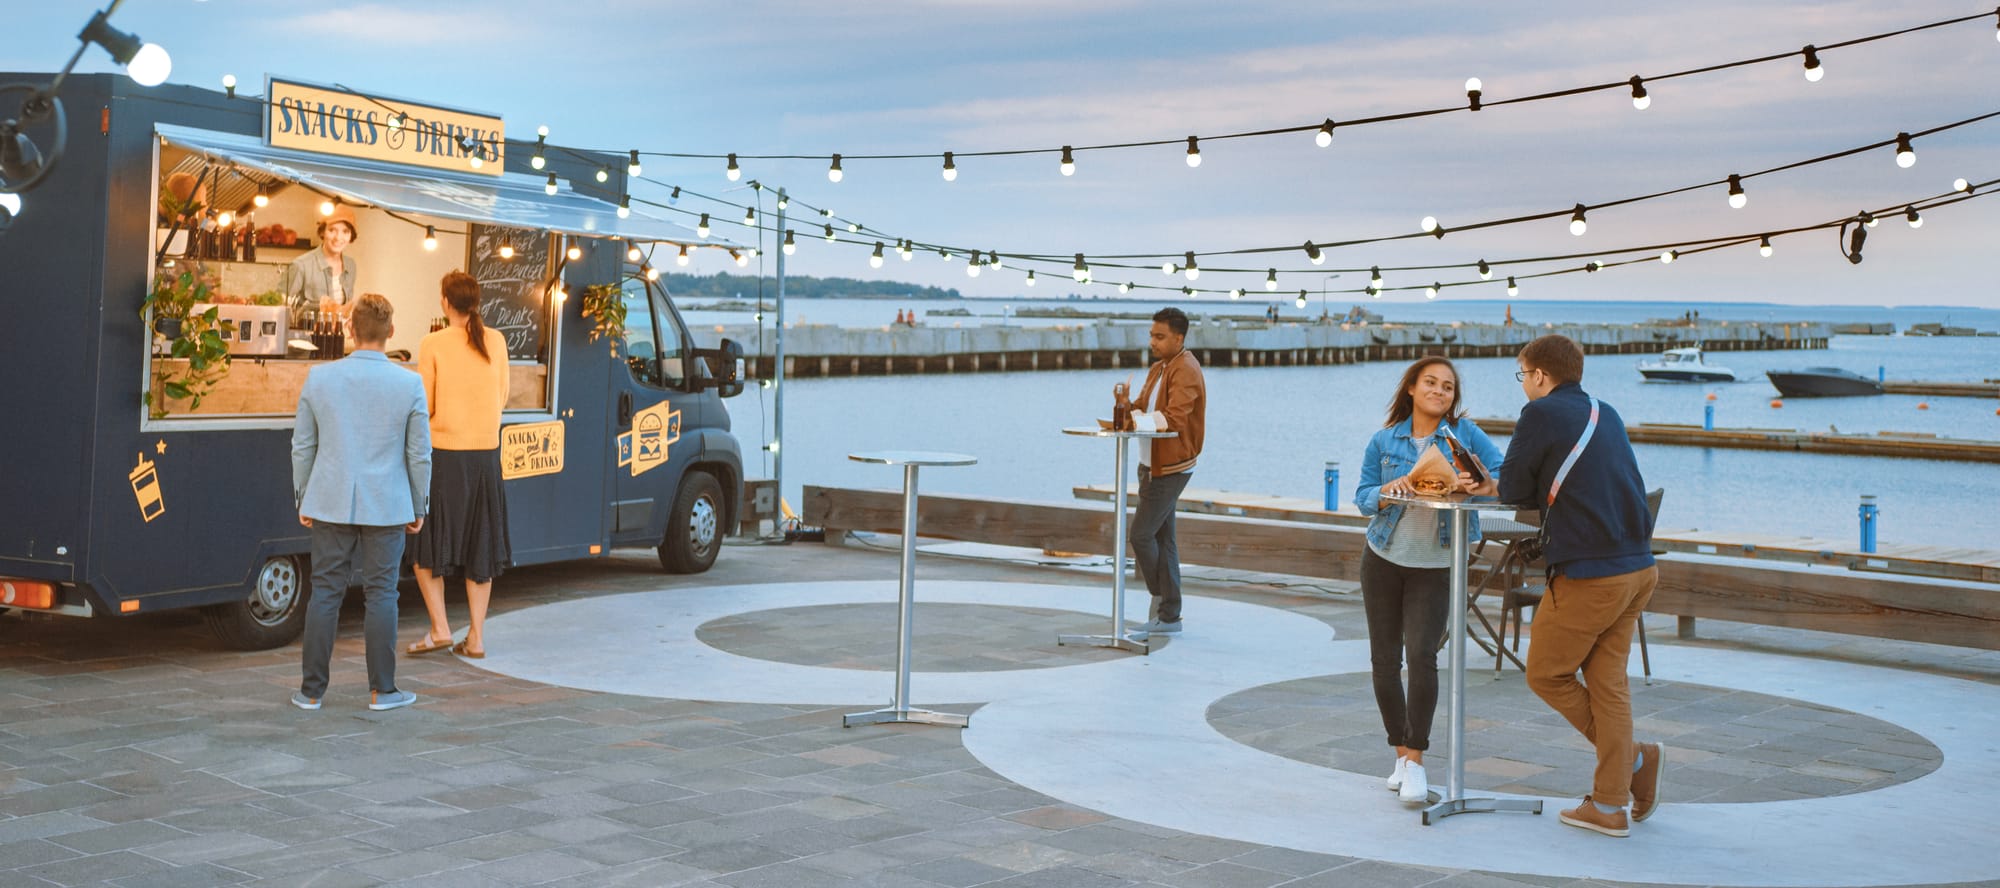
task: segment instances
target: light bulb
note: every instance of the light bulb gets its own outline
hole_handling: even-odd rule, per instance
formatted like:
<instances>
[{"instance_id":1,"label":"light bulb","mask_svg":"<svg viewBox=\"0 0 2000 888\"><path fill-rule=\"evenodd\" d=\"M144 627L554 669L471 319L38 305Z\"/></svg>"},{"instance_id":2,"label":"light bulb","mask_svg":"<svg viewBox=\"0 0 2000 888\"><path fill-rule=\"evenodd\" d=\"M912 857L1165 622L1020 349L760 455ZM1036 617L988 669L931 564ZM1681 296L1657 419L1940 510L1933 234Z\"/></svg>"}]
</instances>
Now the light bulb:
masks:
<instances>
[{"instance_id":1,"label":"light bulb","mask_svg":"<svg viewBox=\"0 0 2000 888\"><path fill-rule=\"evenodd\" d=\"M262 187L259 187L253 198L253 205L258 208L268 207L269 199L268 195Z\"/></svg>"},{"instance_id":2,"label":"light bulb","mask_svg":"<svg viewBox=\"0 0 2000 888\"><path fill-rule=\"evenodd\" d=\"M726 177L729 181L738 181L741 176L741 170L738 164L736 155L732 153L727 156L727 164L725 173Z\"/></svg>"},{"instance_id":3,"label":"light bulb","mask_svg":"<svg viewBox=\"0 0 2000 888\"><path fill-rule=\"evenodd\" d=\"M898 250L901 259L907 262L913 260L914 250L908 241L904 241L899 244Z\"/></svg>"},{"instance_id":4,"label":"light bulb","mask_svg":"<svg viewBox=\"0 0 2000 888\"><path fill-rule=\"evenodd\" d=\"M1587 222L1585 216L1585 207L1581 204L1577 204L1573 213L1569 226L1570 234L1577 236L1583 235L1587 229Z\"/></svg>"},{"instance_id":5,"label":"light bulb","mask_svg":"<svg viewBox=\"0 0 2000 888\"><path fill-rule=\"evenodd\" d=\"M1076 170L1076 166L1073 158L1071 146L1065 145L1062 149L1061 159L1059 169L1063 176L1072 176Z\"/></svg>"},{"instance_id":6,"label":"light bulb","mask_svg":"<svg viewBox=\"0 0 2000 888\"><path fill-rule=\"evenodd\" d=\"M981 268L976 251L966 264L966 274L970 277L978 277L980 273Z\"/></svg>"},{"instance_id":7,"label":"light bulb","mask_svg":"<svg viewBox=\"0 0 2000 888\"><path fill-rule=\"evenodd\" d=\"M786 229L781 248L783 254L789 256L795 254L797 249L794 237L794 232L790 229Z\"/></svg>"},{"instance_id":8,"label":"light bulb","mask_svg":"<svg viewBox=\"0 0 2000 888\"><path fill-rule=\"evenodd\" d=\"M1879 218L1870 213L1863 212L1862 216L1863 222L1869 228L1875 228L1879 223Z\"/></svg>"},{"instance_id":9,"label":"light bulb","mask_svg":"<svg viewBox=\"0 0 2000 888\"><path fill-rule=\"evenodd\" d=\"M547 176L544 189L546 194L552 196L556 194L558 190L558 185L555 173L551 173Z\"/></svg>"},{"instance_id":10,"label":"light bulb","mask_svg":"<svg viewBox=\"0 0 2000 888\"><path fill-rule=\"evenodd\" d=\"M690 257L688 245L681 245L676 258L676 265L686 267L690 262Z\"/></svg>"},{"instance_id":11,"label":"light bulb","mask_svg":"<svg viewBox=\"0 0 2000 888\"><path fill-rule=\"evenodd\" d=\"M844 174L841 165L841 155L836 153L831 156L831 163L827 173L829 181L835 183L842 181Z\"/></svg>"},{"instance_id":12,"label":"light bulb","mask_svg":"<svg viewBox=\"0 0 2000 888\"><path fill-rule=\"evenodd\" d=\"M1476 77L1470 77L1465 82L1465 90L1468 92L1477 92L1483 90L1483 84L1480 78Z\"/></svg>"},{"instance_id":13,"label":"light bulb","mask_svg":"<svg viewBox=\"0 0 2000 888\"><path fill-rule=\"evenodd\" d=\"M634 263L640 262L642 254L640 249L634 244L629 246L626 255L627 262Z\"/></svg>"},{"instance_id":14,"label":"light bulb","mask_svg":"<svg viewBox=\"0 0 2000 888\"><path fill-rule=\"evenodd\" d=\"M1230 292L1230 298L1233 300L1238 300L1242 297L1243 293L1242 289L1238 288L1233 288Z\"/></svg>"},{"instance_id":15,"label":"light bulb","mask_svg":"<svg viewBox=\"0 0 2000 888\"><path fill-rule=\"evenodd\" d=\"M405 120L405 116L401 111L390 114L387 125L392 132L399 131L403 128Z\"/></svg>"},{"instance_id":16,"label":"light bulb","mask_svg":"<svg viewBox=\"0 0 2000 888\"><path fill-rule=\"evenodd\" d=\"M550 289L550 295L557 303L566 302L567 292L565 288L560 284L553 284Z\"/></svg>"},{"instance_id":17,"label":"light bulb","mask_svg":"<svg viewBox=\"0 0 2000 888\"><path fill-rule=\"evenodd\" d=\"M609 174L609 167L600 167L595 174L595 178L597 182L602 183L608 182Z\"/></svg>"},{"instance_id":18,"label":"light bulb","mask_svg":"<svg viewBox=\"0 0 2000 888\"><path fill-rule=\"evenodd\" d=\"M870 266L874 268L881 268L884 262L884 248L882 242L875 243L873 252L869 259Z\"/></svg>"},{"instance_id":19,"label":"light bulb","mask_svg":"<svg viewBox=\"0 0 2000 888\"><path fill-rule=\"evenodd\" d=\"M1438 228L1438 220L1433 216L1426 215L1420 222L1421 230L1427 233L1434 233Z\"/></svg>"},{"instance_id":20,"label":"light bulb","mask_svg":"<svg viewBox=\"0 0 2000 888\"><path fill-rule=\"evenodd\" d=\"M1307 241L1303 247L1308 259L1316 266L1324 263L1324 256L1319 247L1311 241Z\"/></svg>"},{"instance_id":21,"label":"light bulb","mask_svg":"<svg viewBox=\"0 0 2000 888\"><path fill-rule=\"evenodd\" d=\"M958 175L958 172L954 162L953 152L944 152L943 158L942 177L946 182L955 181Z\"/></svg>"},{"instance_id":22,"label":"light bulb","mask_svg":"<svg viewBox=\"0 0 2000 888\"><path fill-rule=\"evenodd\" d=\"M1824 77L1824 70L1817 55L1815 46L1808 45L1803 48L1802 52L1804 59L1804 77L1810 82L1818 82Z\"/></svg>"},{"instance_id":23,"label":"light bulb","mask_svg":"<svg viewBox=\"0 0 2000 888\"><path fill-rule=\"evenodd\" d=\"M216 218L216 223L219 228L228 228L234 221L234 214L228 211L221 211Z\"/></svg>"},{"instance_id":24,"label":"light bulb","mask_svg":"<svg viewBox=\"0 0 2000 888\"><path fill-rule=\"evenodd\" d=\"M997 251L989 251L987 264L991 267L996 269L1004 267L1001 258L998 256Z\"/></svg>"},{"instance_id":25,"label":"light bulb","mask_svg":"<svg viewBox=\"0 0 2000 888\"><path fill-rule=\"evenodd\" d=\"M1375 289L1380 290L1383 285L1383 280L1378 267L1371 267L1370 272L1370 286Z\"/></svg>"},{"instance_id":26,"label":"light bulb","mask_svg":"<svg viewBox=\"0 0 2000 888\"><path fill-rule=\"evenodd\" d=\"M755 227L756 223L755 209L747 207L742 223L745 227Z\"/></svg>"},{"instance_id":27,"label":"light bulb","mask_svg":"<svg viewBox=\"0 0 2000 888\"><path fill-rule=\"evenodd\" d=\"M1303 310L1307 304L1307 297L1305 291L1302 290L1294 300L1294 306Z\"/></svg>"},{"instance_id":28,"label":"light bulb","mask_svg":"<svg viewBox=\"0 0 2000 888\"><path fill-rule=\"evenodd\" d=\"M1191 136L1187 138L1188 146L1186 153L1186 161L1188 166L1192 168L1201 166L1202 159L1198 143L1198 137Z\"/></svg>"},{"instance_id":29,"label":"light bulb","mask_svg":"<svg viewBox=\"0 0 2000 888\"><path fill-rule=\"evenodd\" d=\"M498 251L499 258L505 260L509 260L513 258L515 254L515 250L511 242L503 242Z\"/></svg>"},{"instance_id":30,"label":"light bulb","mask_svg":"<svg viewBox=\"0 0 2000 888\"><path fill-rule=\"evenodd\" d=\"M831 225L824 225L824 240L830 243L835 241L836 237Z\"/></svg>"},{"instance_id":31,"label":"light bulb","mask_svg":"<svg viewBox=\"0 0 2000 888\"><path fill-rule=\"evenodd\" d=\"M1030 269L1027 274L1025 281L1026 285L1031 287L1036 285L1036 275L1034 270Z\"/></svg>"},{"instance_id":32,"label":"light bulb","mask_svg":"<svg viewBox=\"0 0 2000 888\"><path fill-rule=\"evenodd\" d=\"M630 217L629 195L621 195L620 202L617 211L617 216L622 219Z\"/></svg>"},{"instance_id":33,"label":"light bulb","mask_svg":"<svg viewBox=\"0 0 2000 888\"><path fill-rule=\"evenodd\" d=\"M226 91L233 97L234 91L238 84L238 80L233 73L222 75L221 82Z\"/></svg>"},{"instance_id":34,"label":"light bulb","mask_svg":"<svg viewBox=\"0 0 2000 888\"><path fill-rule=\"evenodd\" d=\"M1728 179L1728 188L1727 197L1730 208L1742 209L1747 203L1747 195L1741 185L1739 174L1729 174Z\"/></svg>"},{"instance_id":35,"label":"light bulb","mask_svg":"<svg viewBox=\"0 0 2000 888\"><path fill-rule=\"evenodd\" d=\"M1519 290L1514 277L1510 276L1507 279L1507 287L1506 289L1507 295L1512 296L1518 295Z\"/></svg>"},{"instance_id":36,"label":"light bulb","mask_svg":"<svg viewBox=\"0 0 2000 888\"><path fill-rule=\"evenodd\" d=\"M1131 282L1125 282L1118 285L1118 291L1122 294L1129 293L1133 286Z\"/></svg>"},{"instance_id":37,"label":"light bulb","mask_svg":"<svg viewBox=\"0 0 2000 888\"><path fill-rule=\"evenodd\" d=\"M1477 111L1482 109L1481 101L1483 84L1478 77L1471 77L1465 83L1465 88L1468 99L1468 106L1470 110Z\"/></svg>"},{"instance_id":38,"label":"light bulb","mask_svg":"<svg viewBox=\"0 0 2000 888\"><path fill-rule=\"evenodd\" d=\"M856 222L849 221L847 229L850 233L859 233L861 226Z\"/></svg>"},{"instance_id":39,"label":"light bulb","mask_svg":"<svg viewBox=\"0 0 2000 888\"><path fill-rule=\"evenodd\" d=\"M699 237L704 238L708 238L711 232L711 228L708 214L704 213L699 216L698 224L696 230Z\"/></svg>"},{"instance_id":40,"label":"light bulb","mask_svg":"<svg viewBox=\"0 0 2000 888\"><path fill-rule=\"evenodd\" d=\"M1651 100L1643 84L1642 78L1636 75L1629 81L1632 87L1632 104L1636 110L1645 110L1651 105Z\"/></svg>"},{"instance_id":41,"label":"light bulb","mask_svg":"<svg viewBox=\"0 0 2000 888\"><path fill-rule=\"evenodd\" d=\"M544 169L546 165L546 160L544 155L539 148L536 153L531 157L530 164L533 169L538 170Z\"/></svg>"},{"instance_id":42,"label":"light bulb","mask_svg":"<svg viewBox=\"0 0 2000 888\"><path fill-rule=\"evenodd\" d=\"M636 177L642 175L642 167L638 151L634 149L629 152L628 166L627 171L629 176Z\"/></svg>"},{"instance_id":43,"label":"light bulb","mask_svg":"<svg viewBox=\"0 0 2000 888\"><path fill-rule=\"evenodd\" d=\"M425 236L422 241L423 249L427 251L436 251L438 244L435 227L428 225L425 228Z\"/></svg>"},{"instance_id":44,"label":"light bulb","mask_svg":"<svg viewBox=\"0 0 2000 888\"><path fill-rule=\"evenodd\" d=\"M550 133L549 128L545 125L541 125L537 127L537 134L538 138L546 138Z\"/></svg>"},{"instance_id":45,"label":"light bulb","mask_svg":"<svg viewBox=\"0 0 2000 888\"><path fill-rule=\"evenodd\" d=\"M135 83L147 87L157 86L165 81L171 73L171 60L166 50L154 43L147 43L142 46L126 65L127 71Z\"/></svg>"},{"instance_id":46,"label":"light bulb","mask_svg":"<svg viewBox=\"0 0 2000 888\"><path fill-rule=\"evenodd\" d=\"M1667 250L1660 254L1659 259L1662 264L1671 264L1677 257L1677 251L1673 250Z\"/></svg>"},{"instance_id":47,"label":"light bulb","mask_svg":"<svg viewBox=\"0 0 2000 888\"><path fill-rule=\"evenodd\" d=\"M1273 268L1267 270L1267 278L1263 287L1268 291L1276 291L1278 284L1275 269Z\"/></svg>"},{"instance_id":48,"label":"light bulb","mask_svg":"<svg viewBox=\"0 0 2000 888\"><path fill-rule=\"evenodd\" d=\"M1917 160L1911 143L1911 136L1907 133L1898 133L1896 147L1896 164L1902 168L1911 168Z\"/></svg>"},{"instance_id":49,"label":"light bulb","mask_svg":"<svg viewBox=\"0 0 2000 888\"><path fill-rule=\"evenodd\" d=\"M1767 235L1760 238L1759 252L1760 256L1768 258L1772 255L1773 249L1770 237Z\"/></svg>"},{"instance_id":50,"label":"light bulb","mask_svg":"<svg viewBox=\"0 0 2000 888\"><path fill-rule=\"evenodd\" d=\"M484 160L481 153L473 153L469 158L469 166L473 169L479 169L483 167Z\"/></svg>"},{"instance_id":51,"label":"light bulb","mask_svg":"<svg viewBox=\"0 0 2000 888\"><path fill-rule=\"evenodd\" d=\"M1089 278L1090 274L1088 267L1085 262L1083 254L1077 253L1075 257L1072 274L1074 280L1080 283L1085 281Z\"/></svg>"},{"instance_id":52,"label":"light bulb","mask_svg":"<svg viewBox=\"0 0 2000 888\"><path fill-rule=\"evenodd\" d=\"M1912 229L1922 228L1923 220L1913 205L1906 207L1905 217L1909 225Z\"/></svg>"},{"instance_id":53,"label":"light bulb","mask_svg":"<svg viewBox=\"0 0 2000 888\"><path fill-rule=\"evenodd\" d=\"M1965 178L1960 177L1954 180L1953 187L1953 191L1969 193L1971 189L1970 184Z\"/></svg>"},{"instance_id":54,"label":"light bulb","mask_svg":"<svg viewBox=\"0 0 2000 888\"><path fill-rule=\"evenodd\" d=\"M334 203L330 200L323 200L320 204L318 208L321 216L330 216L334 210Z\"/></svg>"},{"instance_id":55,"label":"light bulb","mask_svg":"<svg viewBox=\"0 0 2000 888\"><path fill-rule=\"evenodd\" d=\"M1187 279L1191 281L1199 279L1200 272L1193 251L1185 253L1184 272Z\"/></svg>"},{"instance_id":56,"label":"light bulb","mask_svg":"<svg viewBox=\"0 0 2000 888\"><path fill-rule=\"evenodd\" d=\"M648 265L644 270L644 275L648 281L658 281L660 274L659 270Z\"/></svg>"},{"instance_id":57,"label":"light bulb","mask_svg":"<svg viewBox=\"0 0 2000 888\"><path fill-rule=\"evenodd\" d=\"M1161 270L1164 275L1172 275L1179 267L1170 261L1162 263Z\"/></svg>"},{"instance_id":58,"label":"light bulb","mask_svg":"<svg viewBox=\"0 0 2000 888\"><path fill-rule=\"evenodd\" d=\"M1318 147L1329 147L1333 139L1334 121L1329 117L1316 132L1314 138Z\"/></svg>"},{"instance_id":59,"label":"light bulb","mask_svg":"<svg viewBox=\"0 0 2000 888\"><path fill-rule=\"evenodd\" d=\"M1425 298L1433 300L1437 298L1441 284L1435 282L1426 288L1425 293Z\"/></svg>"},{"instance_id":60,"label":"light bulb","mask_svg":"<svg viewBox=\"0 0 2000 888\"><path fill-rule=\"evenodd\" d=\"M569 261L576 261L580 260L582 253L580 246L575 243L571 243L567 249L565 255Z\"/></svg>"},{"instance_id":61,"label":"light bulb","mask_svg":"<svg viewBox=\"0 0 2000 888\"><path fill-rule=\"evenodd\" d=\"M749 256L739 251L732 250L730 252L733 260L738 267L743 267L747 266Z\"/></svg>"},{"instance_id":62,"label":"light bulb","mask_svg":"<svg viewBox=\"0 0 2000 888\"><path fill-rule=\"evenodd\" d=\"M1490 265L1483 258L1477 262L1477 268L1482 280L1490 280L1492 273Z\"/></svg>"}]
</instances>

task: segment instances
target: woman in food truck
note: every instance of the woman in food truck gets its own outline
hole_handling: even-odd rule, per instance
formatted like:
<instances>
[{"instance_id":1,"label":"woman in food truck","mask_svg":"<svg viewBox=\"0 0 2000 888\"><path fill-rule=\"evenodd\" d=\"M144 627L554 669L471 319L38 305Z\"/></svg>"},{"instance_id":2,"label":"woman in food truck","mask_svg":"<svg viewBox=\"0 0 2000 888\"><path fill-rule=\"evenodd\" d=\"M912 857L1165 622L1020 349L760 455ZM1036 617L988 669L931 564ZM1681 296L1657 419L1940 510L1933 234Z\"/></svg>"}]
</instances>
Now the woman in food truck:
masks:
<instances>
[{"instance_id":1,"label":"woman in food truck","mask_svg":"<svg viewBox=\"0 0 2000 888\"><path fill-rule=\"evenodd\" d=\"M335 203L332 212L320 220L317 226L322 248L304 254L293 260L283 273L280 286L290 307L291 325L294 329L307 328L310 312L339 312L342 319L355 296L354 286L358 268L354 260L344 255L347 248L358 236L354 213L347 205Z\"/></svg>"}]
</instances>

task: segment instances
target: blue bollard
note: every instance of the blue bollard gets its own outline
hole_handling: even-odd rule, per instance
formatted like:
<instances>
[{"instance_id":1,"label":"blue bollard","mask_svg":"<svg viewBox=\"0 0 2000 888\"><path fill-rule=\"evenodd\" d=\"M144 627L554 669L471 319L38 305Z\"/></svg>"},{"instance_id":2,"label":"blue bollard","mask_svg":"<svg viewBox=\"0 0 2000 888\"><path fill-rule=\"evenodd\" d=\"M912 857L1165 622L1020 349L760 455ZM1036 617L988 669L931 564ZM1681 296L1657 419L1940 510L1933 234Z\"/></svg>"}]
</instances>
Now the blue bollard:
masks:
<instances>
[{"instance_id":1,"label":"blue bollard","mask_svg":"<svg viewBox=\"0 0 2000 888\"><path fill-rule=\"evenodd\" d=\"M1324 507L1327 512L1337 511L1339 506L1339 463L1335 461L1326 461L1324 473L1325 492Z\"/></svg>"},{"instance_id":2,"label":"blue bollard","mask_svg":"<svg viewBox=\"0 0 2000 888\"><path fill-rule=\"evenodd\" d=\"M1707 402L1705 406L1703 427L1705 431L1714 431L1714 423L1715 406L1713 402Z\"/></svg>"},{"instance_id":3,"label":"blue bollard","mask_svg":"<svg viewBox=\"0 0 2000 888\"><path fill-rule=\"evenodd\" d=\"M1860 532L1860 550L1864 553L1877 553L1877 521L1879 514L1875 495L1861 495L1859 510Z\"/></svg>"},{"instance_id":4,"label":"blue bollard","mask_svg":"<svg viewBox=\"0 0 2000 888\"><path fill-rule=\"evenodd\" d=\"M1886 381L1886 369L1884 364L1878 364L1878 383Z\"/></svg>"}]
</instances>

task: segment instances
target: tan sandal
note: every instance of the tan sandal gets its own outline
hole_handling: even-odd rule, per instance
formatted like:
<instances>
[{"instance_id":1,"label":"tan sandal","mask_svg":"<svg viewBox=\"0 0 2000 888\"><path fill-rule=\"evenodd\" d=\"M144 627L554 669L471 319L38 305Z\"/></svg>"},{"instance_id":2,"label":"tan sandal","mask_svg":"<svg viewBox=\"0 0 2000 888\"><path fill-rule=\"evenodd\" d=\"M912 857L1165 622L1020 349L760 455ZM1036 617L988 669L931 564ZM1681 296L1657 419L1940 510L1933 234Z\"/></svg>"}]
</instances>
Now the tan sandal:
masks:
<instances>
[{"instance_id":1,"label":"tan sandal","mask_svg":"<svg viewBox=\"0 0 2000 888\"><path fill-rule=\"evenodd\" d=\"M447 649L452 647L453 643L449 637L442 641L436 641L427 633L421 641L411 643L403 650L406 655L419 655Z\"/></svg>"},{"instance_id":2,"label":"tan sandal","mask_svg":"<svg viewBox=\"0 0 2000 888\"><path fill-rule=\"evenodd\" d=\"M484 651L474 652L469 650L465 641L461 641L451 647L453 653L465 658L474 659L483 659L486 655Z\"/></svg>"}]
</instances>

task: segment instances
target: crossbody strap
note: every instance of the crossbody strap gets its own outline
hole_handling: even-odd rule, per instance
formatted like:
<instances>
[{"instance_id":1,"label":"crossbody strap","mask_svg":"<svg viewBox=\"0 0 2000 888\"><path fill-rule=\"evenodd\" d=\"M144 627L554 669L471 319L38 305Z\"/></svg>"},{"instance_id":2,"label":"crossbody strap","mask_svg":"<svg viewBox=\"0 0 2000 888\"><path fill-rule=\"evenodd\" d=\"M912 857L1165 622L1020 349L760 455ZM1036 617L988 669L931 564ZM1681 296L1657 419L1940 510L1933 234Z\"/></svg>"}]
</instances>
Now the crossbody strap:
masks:
<instances>
[{"instance_id":1,"label":"crossbody strap","mask_svg":"<svg viewBox=\"0 0 2000 888\"><path fill-rule=\"evenodd\" d=\"M1556 474L1549 491L1547 504L1552 506L1563 481L1577 462L1593 434L1599 419L1599 402L1593 397L1589 397L1590 411L1587 423L1582 433Z\"/></svg>"}]
</instances>

